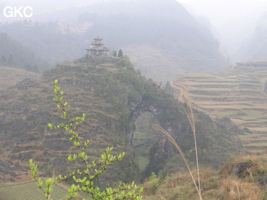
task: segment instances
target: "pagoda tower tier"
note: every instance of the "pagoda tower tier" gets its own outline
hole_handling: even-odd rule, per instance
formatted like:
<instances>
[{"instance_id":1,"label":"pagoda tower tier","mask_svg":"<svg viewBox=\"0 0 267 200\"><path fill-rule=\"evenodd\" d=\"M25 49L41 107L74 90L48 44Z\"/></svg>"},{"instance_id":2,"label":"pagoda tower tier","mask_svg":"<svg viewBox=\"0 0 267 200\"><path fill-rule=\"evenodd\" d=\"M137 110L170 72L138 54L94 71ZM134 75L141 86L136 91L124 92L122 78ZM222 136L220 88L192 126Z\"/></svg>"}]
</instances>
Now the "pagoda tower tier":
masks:
<instances>
[{"instance_id":1,"label":"pagoda tower tier","mask_svg":"<svg viewBox=\"0 0 267 200\"><path fill-rule=\"evenodd\" d=\"M109 49L105 47L103 41L102 43L103 38L97 37L93 39L95 40L91 43L91 47L86 49L89 54L95 56L100 56L107 55L107 54L109 50Z\"/></svg>"}]
</instances>

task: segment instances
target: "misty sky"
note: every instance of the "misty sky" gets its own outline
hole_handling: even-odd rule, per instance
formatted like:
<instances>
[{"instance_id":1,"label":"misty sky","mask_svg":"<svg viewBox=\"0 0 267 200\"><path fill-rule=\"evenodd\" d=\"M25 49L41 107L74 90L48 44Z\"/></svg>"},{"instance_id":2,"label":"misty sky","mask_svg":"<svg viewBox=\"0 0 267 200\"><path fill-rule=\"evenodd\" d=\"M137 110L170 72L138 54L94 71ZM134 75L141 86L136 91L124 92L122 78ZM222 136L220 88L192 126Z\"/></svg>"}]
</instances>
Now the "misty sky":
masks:
<instances>
[{"instance_id":1,"label":"misty sky","mask_svg":"<svg viewBox=\"0 0 267 200\"><path fill-rule=\"evenodd\" d=\"M207 17L209 19L213 26L217 27L217 28L232 20L241 20L247 17L253 18L258 18L261 12L267 9L267 0L176 0L185 5L190 10L194 12L198 15ZM55 10L59 8L74 6L79 6L92 3L93 2L100 1L102 0L58 0L54 1L48 0L44 1L30 0L0 0L0 4L11 5L26 5L36 7L47 8Z\"/></svg>"},{"instance_id":2,"label":"misty sky","mask_svg":"<svg viewBox=\"0 0 267 200\"><path fill-rule=\"evenodd\" d=\"M212 26L214 34L221 42L226 49L225 49L229 54L234 53L240 46L243 42L253 35L254 30L258 20L262 13L267 11L267 0L176 0L183 4L190 12L203 17L207 18L210 22Z\"/></svg>"},{"instance_id":3,"label":"misty sky","mask_svg":"<svg viewBox=\"0 0 267 200\"><path fill-rule=\"evenodd\" d=\"M255 17L258 17L262 11L265 11L267 7L267 0L178 0L178 2L185 4L183 5L188 5L190 7L199 15L208 17L214 26L219 26L224 24L231 20L241 20L251 15L255 15ZM257 14L258 11L258 16Z\"/></svg>"},{"instance_id":4,"label":"misty sky","mask_svg":"<svg viewBox=\"0 0 267 200\"><path fill-rule=\"evenodd\" d=\"M262 13L267 10L267 0L176 0L181 3L193 14L204 17L210 21L214 35L217 38L228 48L231 49L230 51L234 51L242 42L244 40L252 34L255 28L257 21ZM91 3L98 1L104 1L102 0L48 0L44 1L34 0L0 0L0 8L7 5L28 6L33 6L35 14L39 13L40 14L44 12L46 13L53 10L57 10L73 6L84 6Z\"/></svg>"}]
</instances>

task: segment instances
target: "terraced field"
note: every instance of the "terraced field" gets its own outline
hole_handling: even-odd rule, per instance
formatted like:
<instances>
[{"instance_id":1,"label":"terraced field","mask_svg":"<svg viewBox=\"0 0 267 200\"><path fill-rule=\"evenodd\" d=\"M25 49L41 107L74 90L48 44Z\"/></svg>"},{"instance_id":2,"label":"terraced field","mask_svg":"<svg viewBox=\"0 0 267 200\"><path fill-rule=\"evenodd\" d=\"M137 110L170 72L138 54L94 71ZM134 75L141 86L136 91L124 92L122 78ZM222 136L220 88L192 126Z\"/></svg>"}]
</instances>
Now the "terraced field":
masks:
<instances>
[{"instance_id":1,"label":"terraced field","mask_svg":"<svg viewBox=\"0 0 267 200\"><path fill-rule=\"evenodd\" d=\"M27 182L25 183L10 185L3 187L0 188L0 198L3 199L8 199L13 200L17 199L17 200L36 199L44 199L42 192L37 186L35 182ZM58 186L54 187L55 193L52 198L58 199L63 198L66 196L67 192L66 190Z\"/></svg>"},{"instance_id":2,"label":"terraced field","mask_svg":"<svg viewBox=\"0 0 267 200\"><path fill-rule=\"evenodd\" d=\"M28 182L18 184L8 185L0 188L0 199L5 200L21 200L40 199L44 199L44 197L41 190L37 187L36 183L32 181ZM51 198L55 200L64 199L68 193L68 190L67 192L68 187L64 185L60 184L61 185L54 185L53 190ZM75 200L79 200L83 199L80 195L79 197L73 198ZM90 200L89 196L86 196L87 200L89 198Z\"/></svg>"},{"instance_id":3,"label":"terraced field","mask_svg":"<svg viewBox=\"0 0 267 200\"><path fill-rule=\"evenodd\" d=\"M188 96L194 107L214 117L228 117L240 127L243 128L248 128L253 134L241 135L244 146L251 152L261 152L267 150L267 96L264 92L264 86L267 79L267 66L236 66L227 69L223 72L212 75L208 74L194 73L185 73L178 76L175 80L171 82L171 86L174 88L175 94L180 101L184 101L188 94Z\"/></svg>"}]
</instances>

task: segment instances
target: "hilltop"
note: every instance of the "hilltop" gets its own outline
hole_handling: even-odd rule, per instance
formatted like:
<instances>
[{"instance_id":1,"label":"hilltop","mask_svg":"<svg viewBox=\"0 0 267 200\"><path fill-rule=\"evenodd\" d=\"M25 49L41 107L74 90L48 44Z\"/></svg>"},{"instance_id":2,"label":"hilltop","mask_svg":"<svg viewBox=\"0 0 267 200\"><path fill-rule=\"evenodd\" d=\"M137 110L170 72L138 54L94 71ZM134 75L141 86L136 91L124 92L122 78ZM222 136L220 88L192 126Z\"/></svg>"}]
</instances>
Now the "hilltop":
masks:
<instances>
[{"instance_id":1,"label":"hilltop","mask_svg":"<svg viewBox=\"0 0 267 200\"><path fill-rule=\"evenodd\" d=\"M188 120L181 106L176 99L166 93L150 80L146 80L139 72L135 70L127 58L97 57L84 57L71 62L65 62L44 73L39 80L26 79L7 89L0 97L0 124L1 128L0 133L1 160L0 169L2 181L23 181L28 179L28 161L31 157L39 164L44 176L51 175L53 169L58 173L67 172L72 165L66 165L66 158L73 150L67 136L61 132L53 131L47 128L47 124L52 122L57 124L62 121L53 102L52 84L54 79L58 79L60 85L65 92L65 98L73 106L70 114L74 116L84 113L88 114L88 119L79 131L84 138L92 139L93 143L90 152L93 158L108 146L114 146L114 153L125 151L127 155L123 161L108 171L106 175L106 183L116 179L127 181L138 180L148 176L153 172L166 174L184 169L181 160L177 162L176 151L164 137L153 129L148 132L136 132L138 118L144 116L143 113L151 113L154 121L170 132L184 151L190 162L194 163L193 137ZM236 137L243 132L230 122L223 119L211 120L209 116L195 110L197 133L198 137L200 162L202 166L220 167L226 159L242 150L241 141Z\"/></svg>"}]
</instances>

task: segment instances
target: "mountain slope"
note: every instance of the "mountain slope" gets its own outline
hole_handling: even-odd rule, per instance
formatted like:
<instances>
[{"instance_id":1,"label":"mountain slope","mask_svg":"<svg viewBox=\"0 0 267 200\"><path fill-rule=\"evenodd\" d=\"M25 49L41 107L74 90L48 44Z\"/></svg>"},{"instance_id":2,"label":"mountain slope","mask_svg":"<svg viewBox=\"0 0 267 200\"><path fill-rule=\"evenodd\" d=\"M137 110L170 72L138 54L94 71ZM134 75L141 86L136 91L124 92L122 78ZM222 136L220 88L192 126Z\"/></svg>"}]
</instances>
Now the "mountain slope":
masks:
<instances>
[{"instance_id":1,"label":"mountain slope","mask_svg":"<svg viewBox=\"0 0 267 200\"><path fill-rule=\"evenodd\" d=\"M13 85L14 85L22 80L27 78L36 79L40 78L41 75L36 73L31 72L21 69L17 69L8 67L0 66L0 72L1 70L0 77L0 91L3 90L4 90Z\"/></svg>"},{"instance_id":2,"label":"mountain slope","mask_svg":"<svg viewBox=\"0 0 267 200\"><path fill-rule=\"evenodd\" d=\"M168 95L152 82L142 77L140 73L134 70L129 60L122 58L101 57L97 58L84 58L71 62L65 62L44 73L42 79L36 80L27 79L5 91L0 97L0 124L1 128L0 133L1 160L0 169L3 175L2 179L6 181L17 180L26 176L28 169L28 159L32 158L37 161L44 174L48 175L52 173L52 168L56 169L55 173L62 172L66 173L72 166L67 163L66 156L73 152L68 137L61 132L47 129L47 123L52 122L56 124L62 121L52 99L52 83L54 79L58 79L60 85L65 92L65 97L72 106L71 114L73 117L83 112L89 117L79 131L84 138L92 139L93 143L89 153L94 157L100 154L102 150L108 146L113 146L115 153L126 151L127 155L123 162L119 163L120 168L115 166L106 173L107 180L120 180L129 181L150 175L151 171L158 172L163 169L168 172L168 165L178 162L175 158L176 152L172 146L158 134L153 131L153 139L149 137L150 145L142 148L149 152L147 158L149 162L143 171L140 170L135 157L141 156L137 153L138 147L137 142L138 136L135 132L135 120L146 111L152 113L160 125L173 134L179 144L193 163L194 156L192 152L193 144L193 137L191 133L190 125L182 108L172 96ZM217 167L232 154L238 152L242 149L240 141L236 137L241 131L228 121L213 121L206 115L195 111L199 145L199 151L202 165L210 164ZM176 171L184 167L181 162L176 167L172 167L172 171Z\"/></svg>"}]
</instances>

